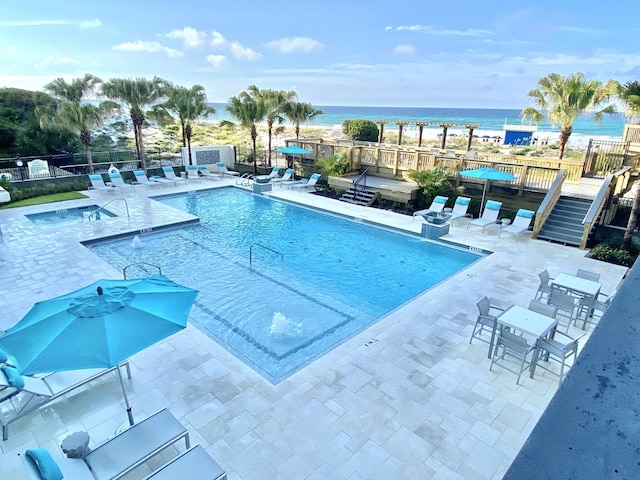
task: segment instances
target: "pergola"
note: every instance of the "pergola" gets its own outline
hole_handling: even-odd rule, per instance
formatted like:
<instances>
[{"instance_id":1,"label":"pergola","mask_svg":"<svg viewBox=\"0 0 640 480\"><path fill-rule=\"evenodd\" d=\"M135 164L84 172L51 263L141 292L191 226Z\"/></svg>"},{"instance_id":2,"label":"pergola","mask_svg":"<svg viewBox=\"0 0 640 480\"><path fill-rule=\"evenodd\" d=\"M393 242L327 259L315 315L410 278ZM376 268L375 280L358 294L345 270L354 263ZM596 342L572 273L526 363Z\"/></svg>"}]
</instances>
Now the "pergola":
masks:
<instances>
[{"instance_id":1,"label":"pergola","mask_svg":"<svg viewBox=\"0 0 640 480\"><path fill-rule=\"evenodd\" d=\"M379 143L382 143L383 137L384 125L391 122L395 123L399 127L398 141L398 145L400 145L402 140L402 135L404 126L413 123L417 125L419 129L418 144L419 148L422 144L422 135L424 126L433 125L438 125L443 128L441 145L441 149L445 149L448 128L454 126L461 126L469 129L467 145L467 151L471 149L471 146L474 130L479 127L479 124L474 124L434 121L419 121L415 122L403 121L377 120L376 122L380 128Z\"/></svg>"}]
</instances>

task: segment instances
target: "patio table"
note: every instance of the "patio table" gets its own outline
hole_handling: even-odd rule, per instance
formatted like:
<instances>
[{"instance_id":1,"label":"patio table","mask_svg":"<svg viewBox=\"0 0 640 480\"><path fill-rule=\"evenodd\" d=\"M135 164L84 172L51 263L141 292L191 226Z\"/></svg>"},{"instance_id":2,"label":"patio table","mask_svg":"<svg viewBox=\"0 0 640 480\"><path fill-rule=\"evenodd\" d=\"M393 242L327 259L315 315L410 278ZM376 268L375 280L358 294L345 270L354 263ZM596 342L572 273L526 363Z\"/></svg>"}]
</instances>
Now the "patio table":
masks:
<instances>
[{"instance_id":1,"label":"patio table","mask_svg":"<svg viewBox=\"0 0 640 480\"><path fill-rule=\"evenodd\" d=\"M555 319L530 310L517 305L513 305L497 316L497 322L504 326L526 333L536 338L536 345L530 368L530 377L533 378L536 366L539 356L539 340L544 338L552 332L557 324ZM492 334L492 343L494 337Z\"/></svg>"},{"instance_id":2,"label":"patio table","mask_svg":"<svg viewBox=\"0 0 640 480\"><path fill-rule=\"evenodd\" d=\"M562 273L550 282L554 286L569 290L571 293L583 298L584 299L583 304L588 307L586 315L583 324L583 331L586 327L587 319L593 313L593 303L600 292L601 284L598 282L567 274Z\"/></svg>"}]
</instances>

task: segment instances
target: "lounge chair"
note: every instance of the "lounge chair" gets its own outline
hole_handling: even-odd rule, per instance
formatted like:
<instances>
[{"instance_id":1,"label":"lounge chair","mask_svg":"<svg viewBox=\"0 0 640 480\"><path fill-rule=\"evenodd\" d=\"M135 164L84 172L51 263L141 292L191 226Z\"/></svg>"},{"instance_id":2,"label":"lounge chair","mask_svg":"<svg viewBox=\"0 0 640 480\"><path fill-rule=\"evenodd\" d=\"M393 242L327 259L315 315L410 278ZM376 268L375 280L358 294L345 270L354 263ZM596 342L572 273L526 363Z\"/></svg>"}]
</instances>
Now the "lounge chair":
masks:
<instances>
[{"instance_id":1,"label":"lounge chair","mask_svg":"<svg viewBox=\"0 0 640 480\"><path fill-rule=\"evenodd\" d=\"M467 213L470 202L472 200L468 197L457 196L453 209L451 213L450 223L452 227L455 219L462 218L469 218L472 216Z\"/></svg>"},{"instance_id":2,"label":"lounge chair","mask_svg":"<svg viewBox=\"0 0 640 480\"><path fill-rule=\"evenodd\" d=\"M513 221L510 225L502 225L498 233L499 238L502 232L511 234L516 235L516 242L518 239L520 234L528 230L530 226L535 212L531 211L532 210L519 209Z\"/></svg>"},{"instance_id":3,"label":"lounge chair","mask_svg":"<svg viewBox=\"0 0 640 480\"><path fill-rule=\"evenodd\" d=\"M262 175L254 177L254 180L260 181L261 183L265 183L270 182L274 179L278 179L279 178L279 174L281 170L281 167L277 166L275 166L269 174L270 175Z\"/></svg>"},{"instance_id":4,"label":"lounge chair","mask_svg":"<svg viewBox=\"0 0 640 480\"><path fill-rule=\"evenodd\" d=\"M317 182L321 176L321 174L317 173L315 173L310 176L309 180L305 183L301 183L292 185L292 189L297 189L301 192L304 188L304 190L312 188L315 189L315 186Z\"/></svg>"},{"instance_id":5,"label":"lounge chair","mask_svg":"<svg viewBox=\"0 0 640 480\"><path fill-rule=\"evenodd\" d=\"M99 174L90 174L89 179L91 183L89 190L97 190L103 192L111 192L115 193L116 189L112 186L107 186L104 182L103 177Z\"/></svg>"},{"instance_id":6,"label":"lounge chair","mask_svg":"<svg viewBox=\"0 0 640 480\"><path fill-rule=\"evenodd\" d=\"M467 223L467 231L470 226L477 226L482 228L482 232L484 235L485 228L489 225L498 223L497 221L502 202L487 200L483 213L481 217L477 219L471 220Z\"/></svg>"},{"instance_id":7,"label":"lounge chair","mask_svg":"<svg viewBox=\"0 0 640 480\"><path fill-rule=\"evenodd\" d=\"M270 183L274 183L281 184L284 182L289 182L293 176L294 174L294 170L290 168L288 169L287 169L282 177L274 178L270 180Z\"/></svg>"},{"instance_id":8,"label":"lounge chair","mask_svg":"<svg viewBox=\"0 0 640 480\"><path fill-rule=\"evenodd\" d=\"M428 213L438 213L442 212L447 202L449 197L440 196L436 196L433 200L430 206L426 209L418 210L413 213L413 219L417 216L421 216Z\"/></svg>"},{"instance_id":9,"label":"lounge chair","mask_svg":"<svg viewBox=\"0 0 640 480\"><path fill-rule=\"evenodd\" d=\"M65 478L75 479L94 478L100 480L121 478L162 451L180 440L185 439L186 449L190 448L188 430L166 409L164 409L135 424L98 446L93 448L82 458L53 458L45 449L38 449L41 456L48 457L44 460L49 463L54 462L62 472ZM41 478L36 464L30 456L26 454L23 457L23 463L31 478ZM186 475L173 478L198 478Z\"/></svg>"},{"instance_id":10,"label":"lounge chair","mask_svg":"<svg viewBox=\"0 0 640 480\"><path fill-rule=\"evenodd\" d=\"M224 162L217 162L216 165L218 168L224 179L224 175L237 176L239 176L239 172L235 171L231 171L229 170Z\"/></svg>"},{"instance_id":11,"label":"lounge chair","mask_svg":"<svg viewBox=\"0 0 640 480\"><path fill-rule=\"evenodd\" d=\"M200 182L201 178L198 172L198 168L197 165L188 165L187 167L186 165L187 179L189 181L195 181Z\"/></svg>"},{"instance_id":12,"label":"lounge chair","mask_svg":"<svg viewBox=\"0 0 640 480\"><path fill-rule=\"evenodd\" d=\"M56 372L41 377L27 376L20 376L25 386L20 386L7 376L7 372L12 373L8 368L14 367L6 367L0 370L0 405L2 412L0 416L0 423L2 424L3 440L8 440L8 426L12 423L58 398L63 396L81 386L108 373L116 371L116 367L105 369L93 369ZM129 363L125 362L128 378L131 378Z\"/></svg>"},{"instance_id":13,"label":"lounge chair","mask_svg":"<svg viewBox=\"0 0 640 480\"><path fill-rule=\"evenodd\" d=\"M178 182L184 182L186 185L186 180L187 179L176 176L176 175L172 167L168 166L164 167L161 167L166 179L173 181L174 185L176 185L177 187Z\"/></svg>"},{"instance_id":14,"label":"lounge chair","mask_svg":"<svg viewBox=\"0 0 640 480\"><path fill-rule=\"evenodd\" d=\"M125 183L120 173L108 173L109 177L113 186L117 188L121 191L130 191L135 192L135 186Z\"/></svg>"},{"instance_id":15,"label":"lounge chair","mask_svg":"<svg viewBox=\"0 0 640 480\"><path fill-rule=\"evenodd\" d=\"M156 182L150 181L144 171L140 170L137 170L133 172L135 180L134 183L136 185L142 185L148 188L162 185L161 182Z\"/></svg>"},{"instance_id":16,"label":"lounge chair","mask_svg":"<svg viewBox=\"0 0 640 480\"><path fill-rule=\"evenodd\" d=\"M199 172L202 177L211 180L222 180L222 176L221 174L213 173L210 172L207 166L203 165L201 165L197 167Z\"/></svg>"},{"instance_id":17,"label":"lounge chair","mask_svg":"<svg viewBox=\"0 0 640 480\"><path fill-rule=\"evenodd\" d=\"M171 480L178 479L201 480L226 480L227 476L225 471L220 466L201 446L196 445L181 454L150 475L145 478L145 480Z\"/></svg>"}]
</instances>

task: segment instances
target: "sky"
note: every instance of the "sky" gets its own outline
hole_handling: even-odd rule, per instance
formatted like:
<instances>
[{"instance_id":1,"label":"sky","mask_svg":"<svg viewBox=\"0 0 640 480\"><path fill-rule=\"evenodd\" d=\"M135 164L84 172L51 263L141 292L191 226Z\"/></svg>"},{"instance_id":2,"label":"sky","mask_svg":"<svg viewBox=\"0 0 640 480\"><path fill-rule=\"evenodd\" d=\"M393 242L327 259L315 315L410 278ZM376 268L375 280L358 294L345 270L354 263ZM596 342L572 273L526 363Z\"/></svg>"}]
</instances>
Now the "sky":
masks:
<instances>
[{"instance_id":1,"label":"sky","mask_svg":"<svg viewBox=\"0 0 640 480\"><path fill-rule=\"evenodd\" d=\"M536 1L460 0L453 2L426 0L330 0L304 1L136 0L97 2L82 0L0 0L0 86L37 90L59 76L69 81L90 72L106 81L113 78L160 77L186 87L199 84L205 87L209 102L226 102L253 84L262 89L296 90L299 100L317 105L496 108L526 108L529 94L539 79L551 73L568 74L581 71L588 79L625 81L640 80L640 25L635 14L638 0L615 0L609 4L591 0Z\"/></svg>"}]
</instances>

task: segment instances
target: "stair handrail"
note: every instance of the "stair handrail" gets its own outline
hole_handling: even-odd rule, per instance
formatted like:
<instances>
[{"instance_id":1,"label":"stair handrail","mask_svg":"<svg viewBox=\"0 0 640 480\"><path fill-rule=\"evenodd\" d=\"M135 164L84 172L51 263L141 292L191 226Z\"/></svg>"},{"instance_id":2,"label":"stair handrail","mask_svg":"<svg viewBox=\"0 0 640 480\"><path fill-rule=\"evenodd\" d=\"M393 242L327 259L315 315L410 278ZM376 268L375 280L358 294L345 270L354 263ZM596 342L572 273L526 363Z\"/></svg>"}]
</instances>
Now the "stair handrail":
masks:
<instances>
[{"instance_id":1,"label":"stair handrail","mask_svg":"<svg viewBox=\"0 0 640 480\"><path fill-rule=\"evenodd\" d=\"M361 188L363 191L366 187L366 180L368 172L368 169L366 169L353 181L354 195L357 191L358 187L359 187L361 182L364 182Z\"/></svg>"},{"instance_id":2,"label":"stair handrail","mask_svg":"<svg viewBox=\"0 0 640 480\"><path fill-rule=\"evenodd\" d=\"M130 217L127 200L124 198L118 197L120 198L115 198L110 200L106 203L90 213L89 214L86 218L86 219L90 221L91 217L95 215L100 211L105 209L105 207L109 205L111 203L117 200L121 200L125 202L125 208L127 217Z\"/></svg>"},{"instance_id":3,"label":"stair handrail","mask_svg":"<svg viewBox=\"0 0 640 480\"><path fill-rule=\"evenodd\" d=\"M562 185L567 175L567 171L564 169L560 169L536 212L532 236L535 239L554 208L560 197L562 192Z\"/></svg>"},{"instance_id":4,"label":"stair handrail","mask_svg":"<svg viewBox=\"0 0 640 480\"><path fill-rule=\"evenodd\" d=\"M280 255L281 259L282 262L283 260L283 255L282 253L271 248L256 242L255 242L250 245L250 266L252 266L252 256L253 248L256 246L260 247L278 255Z\"/></svg>"},{"instance_id":5,"label":"stair handrail","mask_svg":"<svg viewBox=\"0 0 640 480\"><path fill-rule=\"evenodd\" d=\"M610 197L610 193L613 187L615 174L608 174L605 178L583 220L583 232L580 241L579 249L585 249L590 234L592 229L595 225L604 207L607 203Z\"/></svg>"}]
</instances>

